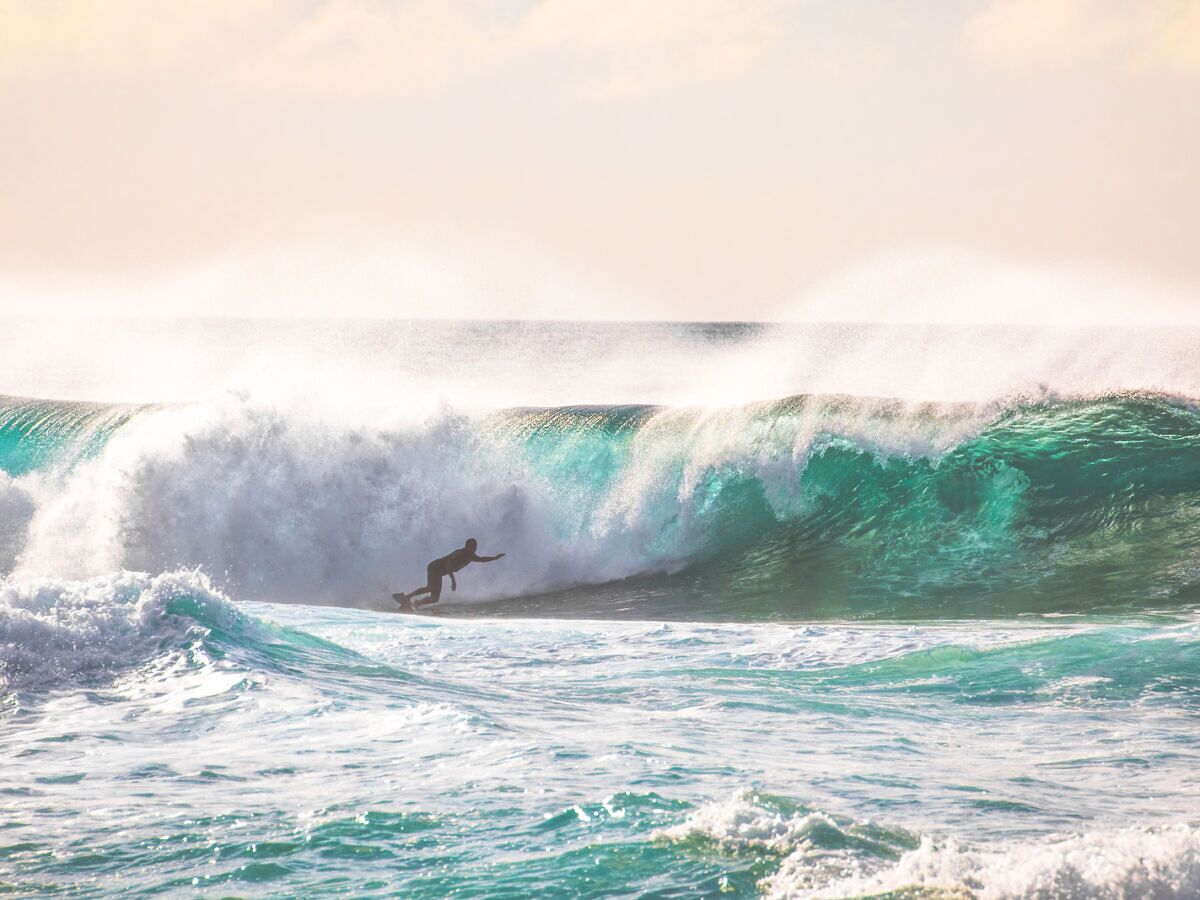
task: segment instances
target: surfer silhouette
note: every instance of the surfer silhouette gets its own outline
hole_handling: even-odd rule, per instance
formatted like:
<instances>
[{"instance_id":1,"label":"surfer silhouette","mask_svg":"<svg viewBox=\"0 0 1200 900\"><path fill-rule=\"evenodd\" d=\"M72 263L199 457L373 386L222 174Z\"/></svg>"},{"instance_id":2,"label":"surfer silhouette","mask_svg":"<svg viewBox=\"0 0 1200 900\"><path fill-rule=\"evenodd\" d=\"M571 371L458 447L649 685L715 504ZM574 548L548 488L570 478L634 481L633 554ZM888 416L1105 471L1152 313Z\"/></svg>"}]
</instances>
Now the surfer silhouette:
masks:
<instances>
[{"instance_id":1,"label":"surfer silhouette","mask_svg":"<svg viewBox=\"0 0 1200 900\"><path fill-rule=\"evenodd\" d=\"M420 607L437 603L440 598L443 577L448 574L452 591L456 590L455 573L473 562L485 563L504 558L504 552L494 556L480 556L476 554L477 541L473 538L466 540L464 547L455 550L443 557L431 561L427 567L426 585L408 593L393 593L393 598L405 612L414 612ZM424 594L431 595L414 604L414 599Z\"/></svg>"}]
</instances>

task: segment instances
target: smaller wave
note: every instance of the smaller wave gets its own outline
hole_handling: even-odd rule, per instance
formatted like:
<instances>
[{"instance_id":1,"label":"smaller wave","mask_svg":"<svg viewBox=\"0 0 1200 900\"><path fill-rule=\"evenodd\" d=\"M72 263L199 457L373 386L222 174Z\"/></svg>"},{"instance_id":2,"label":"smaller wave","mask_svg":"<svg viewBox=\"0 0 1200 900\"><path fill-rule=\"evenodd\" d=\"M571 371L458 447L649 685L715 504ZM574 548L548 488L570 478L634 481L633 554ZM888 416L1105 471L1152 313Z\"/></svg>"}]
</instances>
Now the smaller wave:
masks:
<instances>
[{"instance_id":1,"label":"smaller wave","mask_svg":"<svg viewBox=\"0 0 1200 900\"><path fill-rule=\"evenodd\" d=\"M758 883L759 890L769 898L835 898L855 896L972 897L981 900L1020 900L1046 897L1109 900L1141 895L1172 900L1200 896L1200 826L1190 823L1137 826L993 846L978 846L950 838L940 839L834 815L744 788L729 797L697 808L683 823L655 833L656 840L707 845L729 854L765 854L779 859L778 867Z\"/></svg>"},{"instance_id":2,"label":"smaller wave","mask_svg":"<svg viewBox=\"0 0 1200 900\"><path fill-rule=\"evenodd\" d=\"M925 837L918 848L906 854L896 866L868 878L855 877L823 886L816 897L871 895L907 890L909 895L944 896L951 891L984 900L1016 900L1051 897L1067 900L1119 900L1130 897L1151 897L1163 900L1183 900L1200 895L1200 827L1183 822L1164 826L1144 826L1092 832L1042 843L1019 842L1000 849L980 848L950 840L941 842ZM791 857L764 886L769 897L793 897L804 877L804 863Z\"/></svg>"},{"instance_id":3,"label":"smaller wave","mask_svg":"<svg viewBox=\"0 0 1200 900\"><path fill-rule=\"evenodd\" d=\"M243 626L245 617L198 571L177 571L156 576L125 571L81 582L48 578L0 582L0 688L4 693L43 690L62 686L95 684L142 664L170 648L180 648L191 639L200 639L213 629L229 630Z\"/></svg>"},{"instance_id":4,"label":"smaller wave","mask_svg":"<svg viewBox=\"0 0 1200 900\"><path fill-rule=\"evenodd\" d=\"M728 798L698 807L683 823L654 833L655 839L710 847L727 854L765 854L781 860L777 875L765 877L758 887L777 896L805 895L826 884L864 877L889 863L900 861L905 853L921 846L919 837L904 830L884 828L873 823L861 823L750 789L737 790Z\"/></svg>"},{"instance_id":5,"label":"smaller wave","mask_svg":"<svg viewBox=\"0 0 1200 900\"><path fill-rule=\"evenodd\" d=\"M987 644L958 641L922 648L865 664L860 663L815 673L813 677L826 685L885 693L953 697L955 703L987 705L1053 702L1077 706L1134 703L1144 699L1167 698L1184 709L1194 709L1200 692L1200 666L1196 651L1200 642L1200 623L1191 619L1127 624L1110 624L1050 632L1010 633L1006 639Z\"/></svg>"}]
</instances>

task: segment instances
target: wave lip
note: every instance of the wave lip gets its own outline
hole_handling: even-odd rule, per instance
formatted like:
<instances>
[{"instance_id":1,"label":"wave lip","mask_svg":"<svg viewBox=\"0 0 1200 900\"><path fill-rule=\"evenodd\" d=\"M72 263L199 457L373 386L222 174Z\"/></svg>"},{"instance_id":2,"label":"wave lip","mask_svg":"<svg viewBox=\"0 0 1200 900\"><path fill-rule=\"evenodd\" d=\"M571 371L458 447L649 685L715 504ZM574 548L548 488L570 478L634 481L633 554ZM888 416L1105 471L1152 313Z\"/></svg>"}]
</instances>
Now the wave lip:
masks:
<instances>
[{"instance_id":1,"label":"wave lip","mask_svg":"<svg viewBox=\"0 0 1200 900\"><path fill-rule=\"evenodd\" d=\"M46 466L70 464L100 452L110 437L139 412L151 407L126 404L108 404L73 401L56 401L0 395L0 471L19 476Z\"/></svg>"}]
</instances>

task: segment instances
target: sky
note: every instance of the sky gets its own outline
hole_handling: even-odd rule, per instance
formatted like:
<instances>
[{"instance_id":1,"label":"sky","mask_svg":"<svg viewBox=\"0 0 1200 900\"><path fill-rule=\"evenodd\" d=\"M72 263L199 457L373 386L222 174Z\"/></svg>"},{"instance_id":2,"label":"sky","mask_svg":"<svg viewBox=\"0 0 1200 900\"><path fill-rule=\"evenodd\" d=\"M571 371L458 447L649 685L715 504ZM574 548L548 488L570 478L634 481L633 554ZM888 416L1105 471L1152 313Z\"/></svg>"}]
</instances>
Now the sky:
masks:
<instances>
[{"instance_id":1,"label":"sky","mask_svg":"<svg viewBox=\"0 0 1200 900\"><path fill-rule=\"evenodd\" d=\"M320 316L735 320L751 319L1168 322L1200 320L1200 0L760 0L460 0L0 0L0 314Z\"/></svg>"}]
</instances>

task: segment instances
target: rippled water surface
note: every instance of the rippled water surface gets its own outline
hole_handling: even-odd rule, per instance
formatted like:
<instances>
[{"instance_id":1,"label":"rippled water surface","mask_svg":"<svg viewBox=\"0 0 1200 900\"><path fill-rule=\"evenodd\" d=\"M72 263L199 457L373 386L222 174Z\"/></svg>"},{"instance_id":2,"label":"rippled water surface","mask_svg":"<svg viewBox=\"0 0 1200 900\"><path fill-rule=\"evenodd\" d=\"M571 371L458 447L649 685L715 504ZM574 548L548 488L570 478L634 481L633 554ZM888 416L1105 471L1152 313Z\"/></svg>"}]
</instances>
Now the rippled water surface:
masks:
<instances>
[{"instance_id":1,"label":"rippled water surface","mask_svg":"<svg viewBox=\"0 0 1200 900\"><path fill-rule=\"evenodd\" d=\"M428 896L795 894L847 895L906 886L973 889L985 896L1031 895L1048 884L1063 896L1122 896L1154 888L1181 898L1200 888L1200 832L1193 821L1200 796L1200 624L1186 616L1115 620L898 624L675 624L497 619L443 620L301 606L225 603L191 575L137 583L124 592L128 649L100 659L83 686L47 665L27 663L3 727L4 881L19 892L277 894L334 892ZM88 602L58 596L54 608L84 614Z\"/></svg>"}]
</instances>

